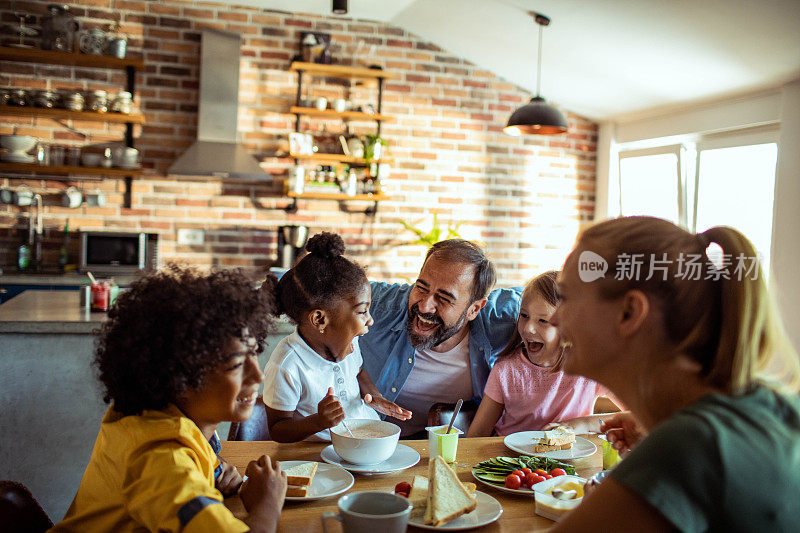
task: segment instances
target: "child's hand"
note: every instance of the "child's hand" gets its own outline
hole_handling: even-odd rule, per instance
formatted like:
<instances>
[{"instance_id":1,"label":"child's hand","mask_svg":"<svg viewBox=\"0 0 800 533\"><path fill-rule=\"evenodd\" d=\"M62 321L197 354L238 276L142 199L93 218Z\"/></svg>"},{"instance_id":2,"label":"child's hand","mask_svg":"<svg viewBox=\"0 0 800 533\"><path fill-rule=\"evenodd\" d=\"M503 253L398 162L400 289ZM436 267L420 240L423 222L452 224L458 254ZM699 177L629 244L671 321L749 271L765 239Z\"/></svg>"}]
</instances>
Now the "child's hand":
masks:
<instances>
[{"instance_id":1,"label":"child's hand","mask_svg":"<svg viewBox=\"0 0 800 533\"><path fill-rule=\"evenodd\" d=\"M236 467L228 463L221 458L218 458L223 471L215 481L215 486L225 497L235 495L242 484L243 480Z\"/></svg>"},{"instance_id":2,"label":"child's hand","mask_svg":"<svg viewBox=\"0 0 800 533\"><path fill-rule=\"evenodd\" d=\"M402 420L409 420L412 416L412 412L402 408L396 404L382 397L374 397L370 394L366 394L363 398L365 403L380 413Z\"/></svg>"},{"instance_id":3,"label":"child's hand","mask_svg":"<svg viewBox=\"0 0 800 533\"><path fill-rule=\"evenodd\" d=\"M334 394L333 388L330 387L326 396L319 402L317 415L324 430L333 427L345 419L345 413L338 399Z\"/></svg>"},{"instance_id":4,"label":"child's hand","mask_svg":"<svg viewBox=\"0 0 800 533\"><path fill-rule=\"evenodd\" d=\"M251 516L255 515L260 519L277 521L284 502L287 486L287 477L277 462L273 462L268 456L263 455L256 461L251 461L248 465L246 470L247 480L243 483L239 494L245 508Z\"/></svg>"}]
</instances>

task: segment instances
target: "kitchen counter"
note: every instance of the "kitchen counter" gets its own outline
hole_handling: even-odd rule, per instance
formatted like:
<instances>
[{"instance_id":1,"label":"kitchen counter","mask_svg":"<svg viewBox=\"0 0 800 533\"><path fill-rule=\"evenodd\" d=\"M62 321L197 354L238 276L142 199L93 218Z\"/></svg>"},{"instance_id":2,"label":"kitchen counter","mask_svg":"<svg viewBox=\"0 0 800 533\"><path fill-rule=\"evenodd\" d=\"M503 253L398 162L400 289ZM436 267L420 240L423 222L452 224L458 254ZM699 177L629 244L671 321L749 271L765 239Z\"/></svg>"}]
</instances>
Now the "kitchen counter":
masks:
<instances>
[{"instance_id":1,"label":"kitchen counter","mask_svg":"<svg viewBox=\"0 0 800 533\"><path fill-rule=\"evenodd\" d=\"M107 314L103 312L91 312L87 309L79 308L79 291L26 291L0 306L0 333L68 333L89 334L105 320Z\"/></svg>"},{"instance_id":2,"label":"kitchen counter","mask_svg":"<svg viewBox=\"0 0 800 533\"><path fill-rule=\"evenodd\" d=\"M89 284L90 281L87 275L73 272L71 273L24 273L14 272L12 273L0 273L0 285L4 284L9 285L30 285L77 286ZM124 275L122 276L113 276L116 283L121 286L128 286L136 277L132 275ZM111 276L102 276L103 280Z\"/></svg>"}]
</instances>

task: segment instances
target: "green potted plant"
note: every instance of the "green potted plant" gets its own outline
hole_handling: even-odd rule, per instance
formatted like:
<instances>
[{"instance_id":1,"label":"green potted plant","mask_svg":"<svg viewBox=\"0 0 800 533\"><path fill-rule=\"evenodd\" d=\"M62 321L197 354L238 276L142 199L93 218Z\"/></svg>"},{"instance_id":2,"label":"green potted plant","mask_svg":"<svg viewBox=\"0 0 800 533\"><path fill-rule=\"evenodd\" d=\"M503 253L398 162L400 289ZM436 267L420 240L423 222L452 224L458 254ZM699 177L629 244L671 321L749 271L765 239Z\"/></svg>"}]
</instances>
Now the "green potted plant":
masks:
<instances>
[{"instance_id":1,"label":"green potted plant","mask_svg":"<svg viewBox=\"0 0 800 533\"><path fill-rule=\"evenodd\" d=\"M385 149L388 144L385 139L378 135L374 134L365 134L364 151L364 158L367 164L371 163L373 161L380 161L384 156Z\"/></svg>"},{"instance_id":2,"label":"green potted plant","mask_svg":"<svg viewBox=\"0 0 800 533\"><path fill-rule=\"evenodd\" d=\"M430 231L425 231L402 220L401 223L407 230L413 232L418 238L414 241L403 244L408 245L414 245L421 244L430 247L441 241L454 238L459 239L463 237L457 231L462 222L459 222L454 225L451 223L448 227L446 233L439 227L436 213L434 213L432 228Z\"/></svg>"}]
</instances>

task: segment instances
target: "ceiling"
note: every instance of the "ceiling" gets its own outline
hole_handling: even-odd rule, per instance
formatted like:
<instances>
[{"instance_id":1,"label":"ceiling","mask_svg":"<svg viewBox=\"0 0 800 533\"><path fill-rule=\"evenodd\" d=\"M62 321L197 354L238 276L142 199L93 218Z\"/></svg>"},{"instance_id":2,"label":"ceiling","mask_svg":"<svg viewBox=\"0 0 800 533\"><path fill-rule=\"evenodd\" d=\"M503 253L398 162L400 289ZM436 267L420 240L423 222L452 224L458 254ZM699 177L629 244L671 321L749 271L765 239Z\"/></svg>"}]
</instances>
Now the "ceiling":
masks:
<instances>
[{"instance_id":1,"label":"ceiling","mask_svg":"<svg viewBox=\"0 0 800 533\"><path fill-rule=\"evenodd\" d=\"M535 94L538 27L526 11L538 11L552 19L543 36L542 96L561 107L595 120L618 119L655 109L706 101L776 86L800 77L800 0L374 0L350 0L348 17L383 21L402 28L484 68ZM331 0L224 0L231 4L257 6L265 9L331 15Z\"/></svg>"}]
</instances>

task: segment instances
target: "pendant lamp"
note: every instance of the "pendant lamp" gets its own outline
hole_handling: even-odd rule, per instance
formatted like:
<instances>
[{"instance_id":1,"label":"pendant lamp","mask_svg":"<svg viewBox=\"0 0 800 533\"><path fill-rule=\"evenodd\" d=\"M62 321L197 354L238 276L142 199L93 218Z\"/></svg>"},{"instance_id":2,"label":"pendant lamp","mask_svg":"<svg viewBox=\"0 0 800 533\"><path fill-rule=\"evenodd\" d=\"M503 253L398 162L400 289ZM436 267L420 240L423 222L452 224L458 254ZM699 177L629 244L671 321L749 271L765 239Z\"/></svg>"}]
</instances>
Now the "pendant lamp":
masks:
<instances>
[{"instance_id":1,"label":"pendant lamp","mask_svg":"<svg viewBox=\"0 0 800 533\"><path fill-rule=\"evenodd\" d=\"M556 108L546 103L545 99L540 96L542 50L542 33L543 27L549 25L551 19L538 13L530 12L539 26L538 66L537 71L537 92L535 97L531 99L529 103L517 109L510 117L506 126L503 131L511 136L528 135L554 135L566 132L568 124L565 116Z\"/></svg>"},{"instance_id":2,"label":"pendant lamp","mask_svg":"<svg viewBox=\"0 0 800 533\"><path fill-rule=\"evenodd\" d=\"M347 0L332 0L332 13L341 15L348 13L348 4Z\"/></svg>"}]
</instances>

